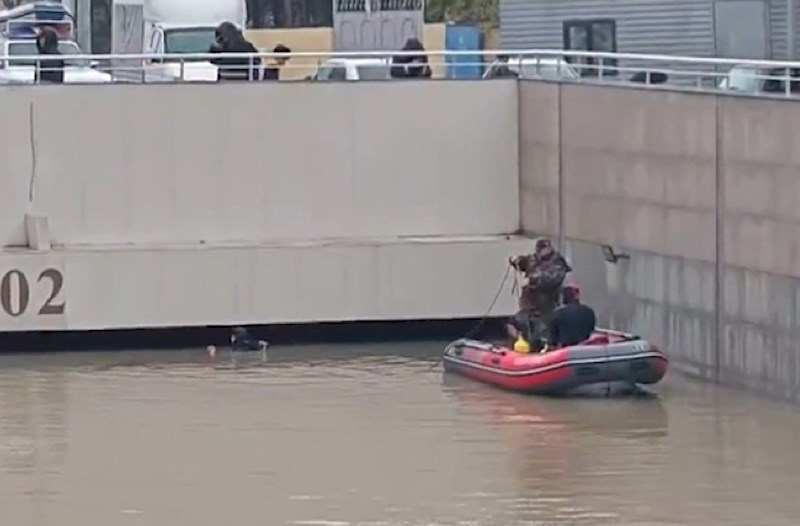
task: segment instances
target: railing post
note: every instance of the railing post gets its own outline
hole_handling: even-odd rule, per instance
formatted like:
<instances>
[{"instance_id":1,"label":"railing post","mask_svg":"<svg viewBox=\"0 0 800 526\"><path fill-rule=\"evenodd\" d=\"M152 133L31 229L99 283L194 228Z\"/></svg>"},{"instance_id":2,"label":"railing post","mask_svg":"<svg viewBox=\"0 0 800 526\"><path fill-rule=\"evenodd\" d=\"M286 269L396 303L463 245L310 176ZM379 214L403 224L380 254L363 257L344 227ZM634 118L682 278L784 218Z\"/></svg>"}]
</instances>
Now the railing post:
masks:
<instances>
[{"instance_id":1,"label":"railing post","mask_svg":"<svg viewBox=\"0 0 800 526\"><path fill-rule=\"evenodd\" d=\"M791 68L786 67L788 68L785 68L784 83L784 93L788 98L791 94Z\"/></svg>"}]
</instances>

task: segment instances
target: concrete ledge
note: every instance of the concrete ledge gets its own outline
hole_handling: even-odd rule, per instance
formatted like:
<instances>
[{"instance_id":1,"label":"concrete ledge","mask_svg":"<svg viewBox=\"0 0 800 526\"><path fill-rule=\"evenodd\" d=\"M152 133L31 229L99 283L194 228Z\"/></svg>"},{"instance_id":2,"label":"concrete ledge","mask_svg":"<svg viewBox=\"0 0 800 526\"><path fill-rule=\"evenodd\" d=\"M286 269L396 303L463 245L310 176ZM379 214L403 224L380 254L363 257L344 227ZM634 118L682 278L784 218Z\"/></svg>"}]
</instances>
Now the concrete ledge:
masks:
<instances>
[{"instance_id":1,"label":"concrete ledge","mask_svg":"<svg viewBox=\"0 0 800 526\"><path fill-rule=\"evenodd\" d=\"M25 228L27 240L27 245L30 249L40 251L47 251L51 249L51 243L48 217L46 215L32 214L25 214Z\"/></svg>"},{"instance_id":2,"label":"concrete ledge","mask_svg":"<svg viewBox=\"0 0 800 526\"><path fill-rule=\"evenodd\" d=\"M26 281L30 293L22 310L15 295L13 312L0 311L0 331L72 331L244 324L252 325L381 320L439 320L484 317L505 275L508 257L530 250L530 240L523 237L501 236L383 239L227 246L100 246L59 248L45 253L0 251L0 267ZM516 309L516 298L511 292L512 279L509 275L503 283L505 290L491 314L498 317L511 314Z\"/></svg>"}]
</instances>

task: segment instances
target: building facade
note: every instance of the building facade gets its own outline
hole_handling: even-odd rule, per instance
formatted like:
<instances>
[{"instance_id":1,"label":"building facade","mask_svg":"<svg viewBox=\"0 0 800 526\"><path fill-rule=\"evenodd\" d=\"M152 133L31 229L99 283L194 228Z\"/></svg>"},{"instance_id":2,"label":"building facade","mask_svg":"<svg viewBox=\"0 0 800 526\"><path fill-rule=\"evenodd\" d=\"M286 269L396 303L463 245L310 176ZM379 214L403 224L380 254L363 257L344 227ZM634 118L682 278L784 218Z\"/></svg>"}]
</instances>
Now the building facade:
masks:
<instances>
[{"instance_id":1,"label":"building facade","mask_svg":"<svg viewBox=\"0 0 800 526\"><path fill-rule=\"evenodd\" d=\"M568 49L633 53L781 60L798 58L798 42L795 36L798 20L797 0L500 0L500 26L502 47L508 49Z\"/></svg>"}]
</instances>

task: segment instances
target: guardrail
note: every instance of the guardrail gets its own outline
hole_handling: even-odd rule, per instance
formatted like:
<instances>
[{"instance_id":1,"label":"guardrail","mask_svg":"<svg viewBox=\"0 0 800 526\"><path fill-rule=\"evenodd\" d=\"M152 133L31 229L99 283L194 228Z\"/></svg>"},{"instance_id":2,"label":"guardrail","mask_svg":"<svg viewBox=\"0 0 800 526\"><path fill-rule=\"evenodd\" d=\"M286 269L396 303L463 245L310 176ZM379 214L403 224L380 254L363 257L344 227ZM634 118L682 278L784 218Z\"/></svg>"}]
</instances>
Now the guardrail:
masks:
<instances>
[{"instance_id":1,"label":"guardrail","mask_svg":"<svg viewBox=\"0 0 800 526\"><path fill-rule=\"evenodd\" d=\"M630 83L710 90L724 90L792 96L800 92L800 63L768 60L744 60L660 55L531 49L527 50L430 51L424 52L434 73L433 78L466 78L512 72L522 78L555 80L573 82ZM419 56L419 52L387 51L365 51L361 52L309 52L241 54L171 54L63 55L58 57L67 63L64 81L68 83L123 82L211 82L237 76L242 80L262 80L266 71L278 59L286 62L279 66L281 80L390 80L398 77L391 75L392 58ZM0 57L0 83L31 83L37 77L34 70L41 69L41 56ZM500 67L497 57L506 57L508 69ZM93 76L78 74L91 69L102 74ZM220 63L239 58L240 65Z\"/></svg>"}]
</instances>

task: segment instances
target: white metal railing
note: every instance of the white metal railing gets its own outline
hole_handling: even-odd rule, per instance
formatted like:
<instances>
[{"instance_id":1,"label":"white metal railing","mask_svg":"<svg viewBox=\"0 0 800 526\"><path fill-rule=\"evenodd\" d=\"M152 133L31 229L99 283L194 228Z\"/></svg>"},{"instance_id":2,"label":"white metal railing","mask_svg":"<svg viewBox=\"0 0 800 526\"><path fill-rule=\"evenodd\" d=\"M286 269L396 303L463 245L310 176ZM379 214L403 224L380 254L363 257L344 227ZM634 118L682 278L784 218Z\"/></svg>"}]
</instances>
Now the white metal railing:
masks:
<instances>
[{"instance_id":1,"label":"white metal railing","mask_svg":"<svg viewBox=\"0 0 800 526\"><path fill-rule=\"evenodd\" d=\"M532 49L521 50L425 51L435 77L447 77L448 71L462 72L457 77L466 78L468 69L482 75L498 56L508 56L510 69L521 72L520 77L582 82L631 83L711 90L723 89L753 93L781 94L790 96L800 92L800 63L770 60L728 59L663 55ZM419 52L386 51L261 53L250 55L220 53L176 54L63 55L58 57L69 63L89 65L108 76L107 82L216 81L218 68L209 68L208 60L249 57L255 66L219 66L225 70L244 69L246 77L254 80L260 78L265 67L274 59L289 59L281 68L282 80L300 80L313 77L319 66L332 59L384 59L383 67L388 69L390 58L400 56L418 56ZM34 63L43 58L39 56L0 57L0 82L7 80L14 81L14 74L23 62ZM351 63L353 68L381 65L380 62L359 61ZM74 82L80 83L80 76L76 76Z\"/></svg>"}]
</instances>

